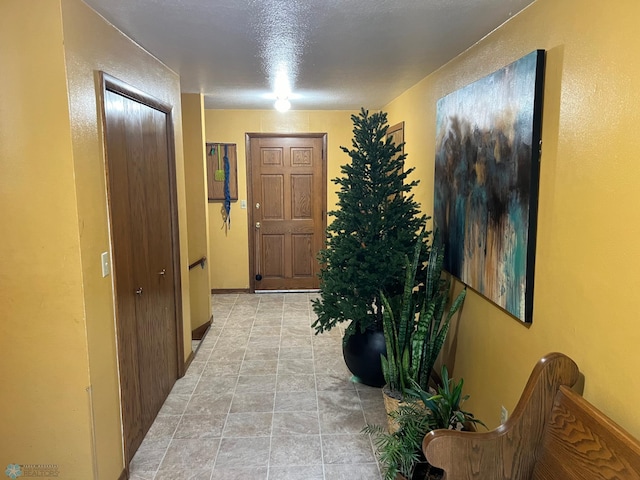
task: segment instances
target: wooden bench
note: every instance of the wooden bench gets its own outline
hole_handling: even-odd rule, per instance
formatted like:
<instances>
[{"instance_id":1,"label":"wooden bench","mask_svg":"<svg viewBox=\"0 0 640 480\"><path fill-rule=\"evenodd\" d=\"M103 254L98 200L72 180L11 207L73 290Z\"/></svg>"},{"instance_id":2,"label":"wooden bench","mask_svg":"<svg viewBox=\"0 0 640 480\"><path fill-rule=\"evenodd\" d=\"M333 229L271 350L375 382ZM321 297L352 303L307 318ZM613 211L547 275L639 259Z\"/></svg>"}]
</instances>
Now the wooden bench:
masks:
<instances>
[{"instance_id":1,"label":"wooden bench","mask_svg":"<svg viewBox=\"0 0 640 480\"><path fill-rule=\"evenodd\" d=\"M571 389L578 379L579 373L576 364L564 354L553 353L546 356L536 364L522 395L511 417L501 426L491 432L464 432L441 430L429 432L423 442L423 450L429 463L446 471L445 478L451 480L546 480L551 479L574 480L610 479L627 480L640 480L640 443ZM622 387L616 394L624 394Z\"/></svg>"}]
</instances>

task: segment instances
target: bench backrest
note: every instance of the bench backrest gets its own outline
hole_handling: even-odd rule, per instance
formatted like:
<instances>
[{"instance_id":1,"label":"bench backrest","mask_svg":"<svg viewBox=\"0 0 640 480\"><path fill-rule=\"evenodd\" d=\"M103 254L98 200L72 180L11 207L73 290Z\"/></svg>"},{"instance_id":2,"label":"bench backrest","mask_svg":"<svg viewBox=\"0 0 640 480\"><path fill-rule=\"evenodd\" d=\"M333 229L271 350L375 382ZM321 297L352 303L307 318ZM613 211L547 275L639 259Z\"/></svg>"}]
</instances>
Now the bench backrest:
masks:
<instances>
[{"instance_id":1,"label":"bench backrest","mask_svg":"<svg viewBox=\"0 0 640 480\"><path fill-rule=\"evenodd\" d=\"M583 398L565 386L561 386L554 400L554 405L546 425L541 444L537 451L532 480L562 479L566 480L595 479L640 480L640 443Z\"/></svg>"},{"instance_id":2,"label":"bench backrest","mask_svg":"<svg viewBox=\"0 0 640 480\"><path fill-rule=\"evenodd\" d=\"M640 480L640 443L570 388L579 378L578 366L564 354L551 353L539 361L534 368L517 405L508 421L491 432L463 432L448 430L436 430L427 434L423 441L423 450L430 464L445 470L447 480L625 480Z\"/></svg>"}]
</instances>

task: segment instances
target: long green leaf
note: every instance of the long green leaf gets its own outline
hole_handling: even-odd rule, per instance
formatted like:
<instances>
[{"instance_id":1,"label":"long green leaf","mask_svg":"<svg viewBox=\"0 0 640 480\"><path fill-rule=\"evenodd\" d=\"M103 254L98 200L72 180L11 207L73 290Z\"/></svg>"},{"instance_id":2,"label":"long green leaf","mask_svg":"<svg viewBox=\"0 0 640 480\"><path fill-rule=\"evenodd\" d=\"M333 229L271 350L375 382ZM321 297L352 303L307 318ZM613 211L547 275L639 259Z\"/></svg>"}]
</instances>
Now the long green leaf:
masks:
<instances>
[{"instance_id":1,"label":"long green leaf","mask_svg":"<svg viewBox=\"0 0 640 480\"><path fill-rule=\"evenodd\" d=\"M431 328L433 321L433 312L436 306L430 303L422 306L414 335L412 346L412 360L414 368L414 373L413 378L418 381L422 388L426 388L431 369L433 365L429 365L429 353L431 349ZM422 377L425 370L426 370L427 381L425 382Z\"/></svg>"},{"instance_id":2,"label":"long green leaf","mask_svg":"<svg viewBox=\"0 0 640 480\"><path fill-rule=\"evenodd\" d=\"M402 353L402 363L398 373L400 386L400 391L403 392L408 388L408 384L409 380L408 376L410 360L409 355L409 350L407 347Z\"/></svg>"},{"instance_id":3,"label":"long green leaf","mask_svg":"<svg viewBox=\"0 0 640 480\"><path fill-rule=\"evenodd\" d=\"M380 296L383 307L383 331L387 348L387 354L386 358L387 362L386 375L384 368L383 371L384 378L390 389L395 390L399 389L398 366L400 359L399 355L397 334L395 326L393 311L386 296L381 292Z\"/></svg>"},{"instance_id":4,"label":"long green leaf","mask_svg":"<svg viewBox=\"0 0 640 480\"><path fill-rule=\"evenodd\" d=\"M406 266L405 279L402 298L401 311L399 319L398 338L401 348L406 348L409 344L410 337L413 332L415 313L415 308L413 298L413 291L415 284L416 275L420 257L420 253L423 247L423 241L425 232L424 228L419 235L414 247L413 255L411 263L405 257Z\"/></svg>"}]
</instances>

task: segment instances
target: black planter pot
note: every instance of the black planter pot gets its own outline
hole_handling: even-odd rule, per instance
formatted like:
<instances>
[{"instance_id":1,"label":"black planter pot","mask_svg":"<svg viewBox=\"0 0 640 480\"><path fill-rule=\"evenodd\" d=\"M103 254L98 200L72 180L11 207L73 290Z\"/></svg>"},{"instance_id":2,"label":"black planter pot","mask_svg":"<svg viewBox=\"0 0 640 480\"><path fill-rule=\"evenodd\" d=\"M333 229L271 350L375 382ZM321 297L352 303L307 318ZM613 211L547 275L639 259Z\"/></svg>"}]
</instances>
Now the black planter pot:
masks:
<instances>
[{"instance_id":1,"label":"black planter pot","mask_svg":"<svg viewBox=\"0 0 640 480\"><path fill-rule=\"evenodd\" d=\"M426 462L419 462L416 466L413 474L410 480L442 480L444 475L444 471L440 469L433 467ZM398 473L395 480L408 480L406 477L399 473Z\"/></svg>"},{"instance_id":2,"label":"black planter pot","mask_svg":"<svg viewBox=\"0 0 640 480\"><path fill-rule=\"evenodd\" d=\"M385 383L382 371L380 357L381 353L386 355L386 346L384 337L384 333L380 330L367 330L363 333L357 332L351 335L343 345L343 354L346 364L349 369L358 379L363 384L375 387L382 387Z\"/></svg>"}]
</instances>

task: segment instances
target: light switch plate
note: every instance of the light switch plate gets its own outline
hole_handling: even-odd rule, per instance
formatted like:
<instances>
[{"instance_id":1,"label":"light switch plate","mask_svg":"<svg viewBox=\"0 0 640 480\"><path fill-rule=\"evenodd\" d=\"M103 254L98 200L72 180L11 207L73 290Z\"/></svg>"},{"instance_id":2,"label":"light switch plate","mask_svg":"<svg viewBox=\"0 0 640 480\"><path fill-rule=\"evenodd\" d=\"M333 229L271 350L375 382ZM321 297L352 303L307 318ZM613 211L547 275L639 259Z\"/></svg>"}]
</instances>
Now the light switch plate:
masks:
<instances>
[{"instance_id":1,"label":"light switch plate","mask_svg":"<svg viewBox=\"0 0 640 480\"><path fill-rule=\"evenodd\" d=\"M102 277L107 277L110 273L110 260L109 253L104 251L101 255L101 257Z\"/></svg>"},{"instance_id":2,"label":"light switch plate","mask_svg":"<svg viewBox=\"0 0 640 480\"><path fill-rule=\"evenodd\" d=\"M247 208L247 204L246 200L241 200L240 203L240 207L241 209L245 209Z\"/></svg>"}]
</instances>

